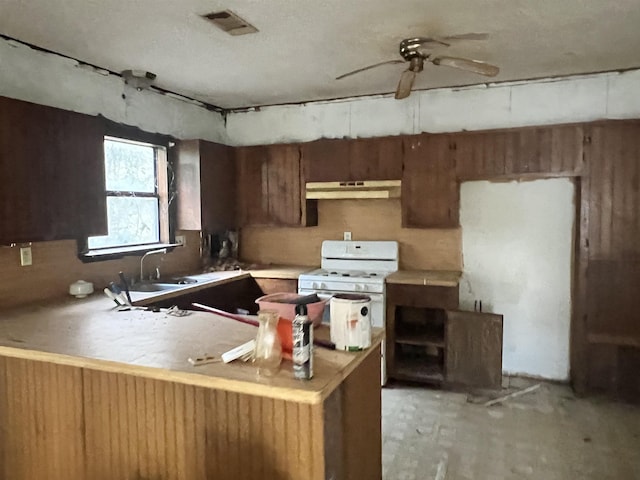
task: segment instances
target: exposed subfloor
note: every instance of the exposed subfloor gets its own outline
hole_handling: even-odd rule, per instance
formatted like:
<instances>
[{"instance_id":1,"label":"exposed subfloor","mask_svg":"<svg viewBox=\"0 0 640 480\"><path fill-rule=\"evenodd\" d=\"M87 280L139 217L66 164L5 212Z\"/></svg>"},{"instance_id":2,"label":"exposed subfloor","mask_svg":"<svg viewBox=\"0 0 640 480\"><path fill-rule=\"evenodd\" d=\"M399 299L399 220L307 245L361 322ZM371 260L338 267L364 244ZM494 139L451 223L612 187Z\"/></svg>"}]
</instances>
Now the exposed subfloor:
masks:
<instances>
[{"instance_id":1,"label":"exposed subfloor","mask_svg":"<svg viewBox=\"0 0 640 480\"><path fill-rule=\"evenodd\" d=\"M448 480L507 480L511 479L572 480L595 479L640 480L640 407L598 398L577 398L567 386L543 383L533 391L491 406L483 406L487 400L539 383L511 378L510 388L486 397L430 389L425 387L390 384L382 393L383 480L421 480L425 479Z\"/></svg>"}]
</instances>

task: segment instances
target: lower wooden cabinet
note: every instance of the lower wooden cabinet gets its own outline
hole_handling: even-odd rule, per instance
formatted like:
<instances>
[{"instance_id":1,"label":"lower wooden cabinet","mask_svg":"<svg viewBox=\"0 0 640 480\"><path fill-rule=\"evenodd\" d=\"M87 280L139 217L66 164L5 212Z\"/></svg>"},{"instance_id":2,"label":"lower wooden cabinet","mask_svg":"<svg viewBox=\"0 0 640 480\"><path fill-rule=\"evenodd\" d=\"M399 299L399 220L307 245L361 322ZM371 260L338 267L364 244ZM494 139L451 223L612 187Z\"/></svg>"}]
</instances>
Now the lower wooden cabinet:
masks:
<instances>
[{"instance_id":1,"label":"lower wooden cabinet","mask_svg":"<svg viewBox=\"0 0 640 480\"><path fill-rule=\"evenodd\" d=\"M395 379L421 382L451 387L462 386L489 388L500 388L502 375L502 315L479 312L466 312L457 310L458 298L458 287L446 287L389 284L387 288L387 351L386 355L388 376Z\"/></svg>"}]
</instances>

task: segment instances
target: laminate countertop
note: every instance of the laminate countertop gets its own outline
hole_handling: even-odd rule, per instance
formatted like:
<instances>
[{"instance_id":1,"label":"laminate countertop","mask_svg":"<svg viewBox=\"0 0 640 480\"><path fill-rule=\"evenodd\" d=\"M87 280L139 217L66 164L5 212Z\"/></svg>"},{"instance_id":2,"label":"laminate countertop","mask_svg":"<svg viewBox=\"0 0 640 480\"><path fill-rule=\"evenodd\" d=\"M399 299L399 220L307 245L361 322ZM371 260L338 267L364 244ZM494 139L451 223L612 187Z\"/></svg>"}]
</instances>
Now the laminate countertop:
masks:
<instances>
[{"instance_id":1,"label":"laminate countertop","mask_svg":"<svg viewBox=\"0 0 640 480\"><path fill-rule=\"evenodd\" d=\"M257 278L290 279L297 280L300 275L318 268L317 266L297 266L275 265L266 265L253 267L245 271L248 271L252 277Z\"/></svg>"},{"instance_id":2,"label":"laminate countertop","mask_svg":"<svg viewBox=\"0 0 640 480\"><path fill-rule=\"evenodd\" d=\"M110 300L101 294L94 294L84 299L73 299L14 309L0 313L0 355L82 367L104 371L128 374L246 394L306 403L321 403L375 348L383 339L383 330L375 329L371 348L365 351L354 353L315 348L315 375L310 381L294 380L291 361L283 361L280 372L272 378L258 377L252 364L237 361L226 364L220 362L194 367L188 362L188 358L209 355L220 358L221 354L254 338L258 328L207 312L195 312L183 317L173 316L166 310L155 312L139 309L119 312ZM328 327L320 326L316 331L317 338L329 339Z\"/></svg>"},{"instance_id":3,"label":"laminate countertop","mask_svg":"<svg viewBox=\"0 0 640 480\"><path fill-rule=\"evenodd\" d=\"M434 286L453 287L457 287L462 273L458 271L441 271L419 270L400 270L388 275L385 279L387 283L400 284Z\"/></svg>"}]
</instances>

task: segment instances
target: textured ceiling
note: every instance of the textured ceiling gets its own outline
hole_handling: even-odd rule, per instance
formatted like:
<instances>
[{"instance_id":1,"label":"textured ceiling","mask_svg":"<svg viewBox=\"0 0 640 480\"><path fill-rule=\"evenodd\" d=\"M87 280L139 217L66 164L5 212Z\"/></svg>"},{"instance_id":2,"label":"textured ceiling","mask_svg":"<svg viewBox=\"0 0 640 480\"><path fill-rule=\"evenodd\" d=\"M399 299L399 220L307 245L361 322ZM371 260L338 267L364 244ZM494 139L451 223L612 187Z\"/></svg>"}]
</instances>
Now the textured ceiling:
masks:
<instances>
[{"instance_id":1,"label":"textured ceiling","mask_svg":"<svg viewBox=\"0 0 640 480\"><path fill-rule=\"evenodd\" d=\"M482 0L322 0L230 0L226 2L215 0L0 0L0 34L118 72L128 69L146 70L157 74L156 86L225 108L291 103L393 92L404 65L387 65L337 81L334 77L366 65L398 58L398 42L405 37L485 32L490 36L485 41L460 41L446 49L446 54L483 60L500 66L502 72L490 81L507 81L640 67L640 4L638 0ZM487 82L486 77L429 63L418 77L414 89L468 85ZM259 29L257 34L232 37L199 16L206 13L229 8Z\"/></svg>"}]
</instances>

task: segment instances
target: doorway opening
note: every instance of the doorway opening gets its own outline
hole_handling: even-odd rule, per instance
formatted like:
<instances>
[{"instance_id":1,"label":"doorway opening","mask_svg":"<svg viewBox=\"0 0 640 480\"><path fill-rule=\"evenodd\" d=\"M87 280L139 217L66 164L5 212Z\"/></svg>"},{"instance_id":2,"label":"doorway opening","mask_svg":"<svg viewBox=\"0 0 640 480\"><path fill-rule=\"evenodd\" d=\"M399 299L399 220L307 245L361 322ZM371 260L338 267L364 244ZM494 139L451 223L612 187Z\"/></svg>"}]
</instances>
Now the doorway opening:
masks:
<instances>
[{"instance_id":1,"label":"doorway opening","mask_svg":"<svg viewBox=\"0 0 640 480\"><path fill-rule=\"evenodd\" d=\"M462 183L460 219L462 234L464 273L460 285L460 309L473 310L475 301L482 301L483 311L502 314L504 318L503 349L503 373L511 375L523 375L563 381L569 380L572 270L576 215L574 182L569 177L516 182L501 182L475 181Z\"/></svg>"}]
</instances>

